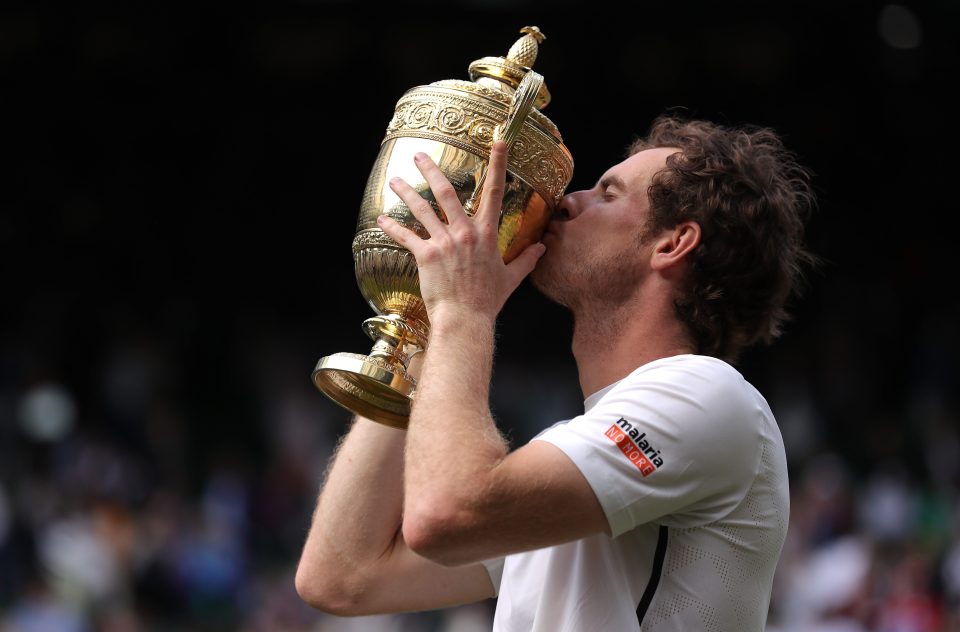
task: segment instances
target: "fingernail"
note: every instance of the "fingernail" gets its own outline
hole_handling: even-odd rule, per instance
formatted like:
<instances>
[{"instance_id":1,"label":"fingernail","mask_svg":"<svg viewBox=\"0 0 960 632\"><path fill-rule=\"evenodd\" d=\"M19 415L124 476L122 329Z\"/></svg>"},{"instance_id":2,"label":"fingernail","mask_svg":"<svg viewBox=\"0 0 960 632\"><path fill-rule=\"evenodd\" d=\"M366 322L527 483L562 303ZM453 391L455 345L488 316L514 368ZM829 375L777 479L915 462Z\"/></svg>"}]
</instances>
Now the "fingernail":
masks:
<instances>
[{"instance_id":1,"label":"fingernail","mask_svg":"<svg viewBox=\"0 0 960 632\"><path fill-rule=\"evenodd\" d=\"M422 152L417 152L414 157L415 161L419 162L422 161L427 158L426 154Z\"/></svg>"},{"instance_id":2,"label":"fingernail","mask_svg":"<svg viewBox=\"0 0 960 632\"><path fill-rule=\"evenodd\" d=\"M543 243L539 243L538 246L538 257L542 256L546 251L546 247Z\"/></svg>"},{"instance_id":3,"label":"fingernail","mask_svg":"<svg viewBox=\"0 0 960 632\"><path fill-rule=\"evenodd\" d=\"M378 217L377 215L376 222L379 224L383 224L386 218L385 215L379 215Z\"/></svg>"},{"instance_id":4,"label":"fingernail","mask_svg":"<svg viewBox=\"0 0 960 632\"><path fill-rule=\"evenodd\" d=\"M390 179L389 182L391 185L395 185L399 183L400 182L400 178L398 177L394 177Z\"/></svg>"}]
</instances>

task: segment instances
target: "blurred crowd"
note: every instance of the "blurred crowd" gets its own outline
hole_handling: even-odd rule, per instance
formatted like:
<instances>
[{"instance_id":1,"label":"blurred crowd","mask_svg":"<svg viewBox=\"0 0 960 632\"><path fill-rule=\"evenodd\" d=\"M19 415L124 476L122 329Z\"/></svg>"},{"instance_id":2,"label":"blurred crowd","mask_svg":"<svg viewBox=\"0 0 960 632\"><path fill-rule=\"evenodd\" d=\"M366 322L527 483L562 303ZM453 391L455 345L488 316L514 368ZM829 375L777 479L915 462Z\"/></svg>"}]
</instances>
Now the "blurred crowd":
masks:
<instances>
[{"instance_id":1,"label":"blurred crowd","mask_svg":"<svg viewBox=\"0 0 960 632\"><path fill-rule=\"evenodd\" d=\"M349 417L315 390L309 380L311 353L291 335L248 340L249 359L222 377L227 386L206 385L203 390L234 394L240 401L209 407L193 404L187 348L128 332L113 337L82 371L54 370L25 346L6 345L0 358L0 629L4 632L275 631L382 630L470 632L489 629L494 601L436 612L342 620L313 611L298 599L293 584L295 568L327 460ZM862 463L833 449L814 395L785 374L768 393L790 449L792 494L791 525L772 600L769 629L779 632L929 632L960 629L960 516L956 508L960 454L955 413L935 395L917 400L910 420L878 419L860 435ZM493 402L499 418L515 420L511 436L522 441L576 404L570 377L513 365L508 357L497 370ZM515 378L526 370L533 375L523 383Z\"/></svg>"}]
</instances>

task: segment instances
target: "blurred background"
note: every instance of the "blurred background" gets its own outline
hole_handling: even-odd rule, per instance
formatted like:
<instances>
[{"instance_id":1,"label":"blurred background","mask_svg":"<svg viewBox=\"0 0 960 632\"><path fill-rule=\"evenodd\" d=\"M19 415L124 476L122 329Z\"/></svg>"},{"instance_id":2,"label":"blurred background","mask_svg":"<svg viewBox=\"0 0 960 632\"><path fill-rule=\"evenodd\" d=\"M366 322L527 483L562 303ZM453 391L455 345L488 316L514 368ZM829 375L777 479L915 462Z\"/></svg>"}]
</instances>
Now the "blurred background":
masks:
<instances>
[{"instance_id":1,"label":"blurred background","mask_svg":"<svg viewBox=\"0 0 960 632\"><path fill-rule=\"evenodd\" d=\"M809 244L824 261L780 342L748 353L738 367L769 399L787 442L793 499L790 534L777 577L769 621L771 630L919 632L960 629L960 441L958 437L958 314L954 229L957 142L955 101L960 7L956 2L646 3L461 1L441 3L278 2L220 10L170 5L99 7L90 4L14 3L0 10L0 72L4 81L3 185L0 189L0 267L5 288L0 306L0 630L7 632L489 630L494 602L429 613L347 620L321 615L298 601L293 574L328 457L350 416L313 388L309 373L321 355L370 350L360 323L371 314L355 285L350 247L362 192L394 105L405 89L443 79L467 79L467 65L479 57L505 54L523 26L537 24L547 36L536 65L554 96L545 113L559 128L576 162L573 188L589 187L667 107L722 123L771 125L812 170L820 202L809 228ZM569 344L570 320L524 284L503 311L493 389L493 409L504 432L519 446L545 426L583 410Z\"/></svg>"}]
</instances>

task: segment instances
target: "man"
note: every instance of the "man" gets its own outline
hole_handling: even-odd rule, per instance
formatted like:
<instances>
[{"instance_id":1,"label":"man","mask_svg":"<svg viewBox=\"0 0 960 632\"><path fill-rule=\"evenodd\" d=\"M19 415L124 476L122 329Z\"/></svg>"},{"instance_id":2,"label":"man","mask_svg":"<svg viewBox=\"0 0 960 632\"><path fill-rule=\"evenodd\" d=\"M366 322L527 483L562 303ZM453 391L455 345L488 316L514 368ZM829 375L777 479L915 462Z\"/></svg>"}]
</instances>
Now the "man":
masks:
<instances>
[{"instance_id":1,"label":"man","mask_svg":"<svg viewBox=\"0 0 960 632\"><path fill-rule=\"evenodd\" d=\"M347 615L437 608L498 596L495 631L763 630L773 577L786 532L789 507L786 464L781 436L767 403L729 363L746 346L775 339L803 266L813 261L802 245L802 219L813 201L807 175L769 129L736 129L663 117L624 161L607 170L593 188L566 195L542 240L505 266L497 251L496 234L505 173L505 147L493 146L488 180L478 213L470 219L438 167L422 154L416 161L448 219L442 224L427 202L402 180L390 184L431 235L426 241L387 217L378 220L383 230L415 255L432 331L407 432L357 419L339 449L322 490L296 578L300 596L321 610ZM487 403L497 314L510 294L532 270L534 285L574 313L573 348L585 401L585 414L555 425L513 453L497 431Z\"/></svg>"}]
</instances>

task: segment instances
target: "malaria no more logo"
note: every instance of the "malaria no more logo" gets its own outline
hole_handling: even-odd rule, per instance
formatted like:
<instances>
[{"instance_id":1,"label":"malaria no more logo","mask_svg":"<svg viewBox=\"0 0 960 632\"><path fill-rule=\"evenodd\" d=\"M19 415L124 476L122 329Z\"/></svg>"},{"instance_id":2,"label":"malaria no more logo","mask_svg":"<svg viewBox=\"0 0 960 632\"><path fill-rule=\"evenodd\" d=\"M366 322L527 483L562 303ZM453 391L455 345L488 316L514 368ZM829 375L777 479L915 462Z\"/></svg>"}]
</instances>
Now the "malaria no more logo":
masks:
<instances>
[{"instance_id":1,"label":"malaria no more logo","mask_svg":"<svg viewBox=\"0 0 960 632\"><path fill-rule=\"evenodd\" d=\"M604 433L606 437L613 441L622 453L634 464L644 477L654 472L662 466L664 462L659 450L655 449L646 438L646 433L640 431L624 418L620 418Z\"/></svg>"}]
</instances>

